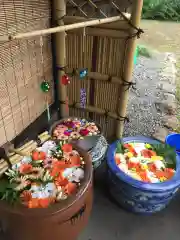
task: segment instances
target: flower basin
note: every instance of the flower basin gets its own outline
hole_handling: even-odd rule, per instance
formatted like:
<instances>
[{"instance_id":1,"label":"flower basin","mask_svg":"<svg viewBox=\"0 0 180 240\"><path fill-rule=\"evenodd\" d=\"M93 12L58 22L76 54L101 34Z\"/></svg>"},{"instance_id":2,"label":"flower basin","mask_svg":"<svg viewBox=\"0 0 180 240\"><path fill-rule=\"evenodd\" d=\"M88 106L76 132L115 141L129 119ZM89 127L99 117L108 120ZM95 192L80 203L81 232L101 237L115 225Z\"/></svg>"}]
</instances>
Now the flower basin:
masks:
<instances>
[{"instance_id":1,"label":"flower basin","mask_svg":"<svg viewBox=\"0 0 180 240\"><path fill-rule=\"evenodd\" d=\"M129 176L119 169L114 160L114 156L116 151L116 148L118 141L117 141L110 145L107 155L108 175L108 186L110 193L117 203L121 204L125 208L133 212L144 214L151 214L160 211L166 207L170 202L177 192L179 188L180 182L180 161L177 161L176 168L176 172L173 178L167 181L160 183L148 183L136 180ZM123 143L138 142L142 142L152 144L156 144L160 142L147 137L137 136L139 137L128 137L121 140ZM177 160L179 160L179 156L177 156Z\"/></svg>"},{"instance_id":2,"label":"flower basin","mask_svg":"<svg viewBox=\"0 0 180 240\"><path fill-rule=\"evenodd\" d=\"M26 239L27 240L40 240L38 239L48 240L50 239L57 240L61 239L66 240L72 240L77 239L78 236L87 223L91 211L93 194L92 189L92 166L91 159L90 155L81 149L76 146L74 147L81 155L86 163L85 166L85 176L81 184L77 193L71 196L65 200L58 203L52 205L47 208L40 208L30 209L25 207L21 204L11 205L4 201L0 201L0 228L1 226L0 238L3 237L6 239L16 240L14 239L22 240Z\"/></svg>"},{"instance_id":3,"label":"flower basin","mask_svg":"<svg viewBox=\"0 0 180 240\"><path fill-rule=\"evenodd\" d=\"M97 135L93 135L89 136L90 135L84 136L82 136L76 139L73 139L67 140L73 142L78 146L85 151L88 151L92 158L92 160L93 168L96 169L99 167L104 160L105 156L107 151L108 145L106 138L104 137L102 133L101 128L98 124L95 123L99 131ZM62 124L63 122L68 120L69 119L78 119L74 117L70 117L70 118L61 119L53 124L50 129L50 135L52 136L54 131L58 125ZM77 127L76 129L78 131L79 131ZM80 120L79 118L78 121Z\"/></svg>"}]
</instances>

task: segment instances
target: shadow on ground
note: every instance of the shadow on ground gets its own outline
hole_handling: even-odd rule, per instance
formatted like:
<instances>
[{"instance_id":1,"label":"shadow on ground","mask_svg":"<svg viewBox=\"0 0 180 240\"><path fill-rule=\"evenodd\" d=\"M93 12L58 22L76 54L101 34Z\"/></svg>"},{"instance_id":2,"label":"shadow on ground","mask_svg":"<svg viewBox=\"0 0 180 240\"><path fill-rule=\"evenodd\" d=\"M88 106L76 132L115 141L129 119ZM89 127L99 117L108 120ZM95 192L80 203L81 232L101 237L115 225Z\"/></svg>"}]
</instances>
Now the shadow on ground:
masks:
<instances>
[{"instance_id":1,"label":"shadow on ground","mask_svg":"<svg viewBox=\"0 0 180 240\"><path fill-rule=\"evenodd\" d=\"M128 240L156 240L160 239L167 240L179 240L180 230L179 224L180 220L180 194L172 201L168 208L161 212L157 214L150 216L142 216L133 214L124 210L118 206L108 197L108 193L106 190L104 170L97 175L99 176L95 176L95 190L94 203L91 217L88 225L78 240L121 240L119 239Z\"/></svg>"}]
</instances>

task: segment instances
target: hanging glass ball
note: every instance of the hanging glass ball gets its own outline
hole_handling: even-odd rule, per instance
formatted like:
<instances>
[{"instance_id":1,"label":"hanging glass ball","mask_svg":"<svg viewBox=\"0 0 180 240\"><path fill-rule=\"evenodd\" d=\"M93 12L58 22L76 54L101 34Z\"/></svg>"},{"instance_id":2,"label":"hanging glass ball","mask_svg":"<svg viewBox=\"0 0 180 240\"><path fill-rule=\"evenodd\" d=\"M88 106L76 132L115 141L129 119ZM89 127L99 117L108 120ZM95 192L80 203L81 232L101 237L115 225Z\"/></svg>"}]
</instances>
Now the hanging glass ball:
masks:
<instances>
[{"instance_id":1,"label":"hanging glass ball","mask_svg":"<svg viewBox=\"0 0 180 240\"><path fill-rule=\"evenodd\" d=\"M62 77L61 81L63 85L67 85L70 84L70 80L68 76L69 75L64 74Z\"/></svg>"},{"instance_id":2,"label":"hanging glass ball","mask_svg":"<svg viewBox=\"0 0 180 240\"><path fill-rule=\"evenodd\" d=\"M40 86L42 91L44 92L48 92L50 90L50 86L49 82L45 81L44 80L41 84L41 86Z\"/></svg>"},{"instance_id":3,"label":"hanging glass ball","mask_svg":"<svg viewBox=\"0 0 180 240\"><path fill-rule=\"evenodd\" d=\"M81 78L82 78L86 77L88 73L88 69L82 69L82 71L81 69L79 73L80 77Z\"/></svg>"}]
</instances>

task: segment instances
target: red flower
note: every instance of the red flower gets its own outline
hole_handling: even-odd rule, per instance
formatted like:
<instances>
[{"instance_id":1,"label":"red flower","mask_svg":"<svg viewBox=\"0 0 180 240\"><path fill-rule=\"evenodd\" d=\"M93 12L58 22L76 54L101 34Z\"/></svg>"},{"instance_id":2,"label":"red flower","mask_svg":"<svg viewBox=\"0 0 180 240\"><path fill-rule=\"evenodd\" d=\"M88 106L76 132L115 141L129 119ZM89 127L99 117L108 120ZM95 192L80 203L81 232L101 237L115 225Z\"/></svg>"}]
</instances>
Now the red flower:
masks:
<instances>
[{"instance_id":1,"label":"red flower","mask_svg":"<svg viewBox=\"0 0 180 240\"><path fill-rule=\"evenodd\" d=\"M81 129L80 132L81 135L83 136L87 136L89 134L89 130L85 129Z\"/></svg>"},{"instance_id":2,"label":"red flower","mask_svg":"<svg viewBox=\"0 0 180 240\"><path fill-rule=\"evenodd\" d=\"M69 153L67 152L72 152L73 148L71 144L64 144L62 147L63 152Z\"/></svg>"},{"instance_id":3,"label":"red flower","mask_svg":"<svg viewBox=\"0 0 180 240\"><path fill-rule=\"evenodd\" d=\"M73 121L67 121L62 124L69 128L74 128L75 127L75 123L74 125Z\"/></svg>"},{"instance_id":4,"label":"red flower","mask_svg":"<svg viewBox=\"0 0 180 240\"><path fill-rule=\"evenodd\" d=\"M45 160L46 158L46 153L44 152L34 151L32 154L32 159L36 161L41 160Z\"/></svg>"},{"instance_id":5,"label":"red flower","mask_svg":"<svg viewBox=\"0 0 180 240\"><path fill-rule=\"evenodd\" d=\"M57 187L58 186L64 187L69 183L67 179L65 178L63 178L62 174L58 174L60 175L55 179L55 183Z\"/></svg>"},{"instance_id":6,"label":"red flower","mask_svg":"<svg viewBox=\"0 0 180 240\"><path fill-rule=\"evenodd\" d=\"M141 155L146 158L151 158L152 156L156 156L156 153L153 151L151 150L145 149L141 151Z\"/></svg>"},{"instance_id":7,"label":"red flower","mask_svg":"<svg viewBox=\"0 0 180 240\"><path fill-rule=\"evenodd\" d=\"M33 168L31 164L22 164L19 169L20 173L22 174L26 174L31 172Z\"/></svg>"},{"instance_id":8,"label":"red flower","mask_svg":"<svg viewBox=\"0 0 180 240\"><path fill-rule=\"evenodd\" d=\"M81 165L81 161L80 156L76 155L72 155L74 156L70 156L71 166L74 167L79 167Z\"/></svg>"},{"instance_id":9,"label":"red flower","mask_svg":"<svg viewBox=\"0 0 180 240\"><path fill-rule=\"evenodd\" d=\"M66 136L70 136L71 133L69 131L65 131L64 134Z\"/></svg>"}]
</instances>

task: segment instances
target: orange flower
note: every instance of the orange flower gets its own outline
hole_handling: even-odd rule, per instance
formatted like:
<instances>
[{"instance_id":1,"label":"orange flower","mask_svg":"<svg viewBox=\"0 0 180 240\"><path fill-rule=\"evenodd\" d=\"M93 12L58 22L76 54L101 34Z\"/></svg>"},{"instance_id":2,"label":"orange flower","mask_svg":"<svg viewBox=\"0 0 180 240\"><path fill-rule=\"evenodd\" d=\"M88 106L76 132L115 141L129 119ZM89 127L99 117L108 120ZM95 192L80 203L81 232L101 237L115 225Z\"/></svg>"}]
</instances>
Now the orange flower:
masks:
<instances>
[{"instance_id":1,"label":"orange flower","mask_svg":"<svg viewBox=\"0 0 180 240\"><path fill-rule=\"evenodd\" d=\"M55 185L57 186L61 186L61 187L65 186L69 183L67 179L62 177L61 174L55 179Z\"/></svg>"},{"instance_id":2,"label":"orange flower","mask_svg":"<svg viewBox=\"0 0 180 240\"><path fill-rule=\"evenodd\" d=\"M47 208L50 204L51 203L51 199L49 198L45 198L43 199L39 199L39 206L43 208Z\"/></svg>"},{"instance_id":3,"label":"orange flower","mask_svg":"<svg viewBox=\"0 0 180 240\"><path fill-rule=\"evenodd\" d=\"M144 171L142 171L138 173L141 178L142 181L147 182L151 182L147 175L148 174Z\"/></svg>"},{"instance_id":4,"label":"orange flower","mask_svg":"<svg viewBox=\"0 0 180 240\"><path fill-rule=\"evenodd\" d=\"M165 172L160 170L156 170L154 173L157 178L159 179L163 177L165 177Z\"/></svg>"},{"instance_id":5,"label":"orange flower","mask_svg":"<svg viewBox=\"0 0 180 240\"><path fill-rule=\"evenodd\" d=\"M175 173L173 169L169 168L165 168L164 173L165 178L170 179L174 176L174 172Z\"/></svg>"},{"instance_id":6,"label":"orange flower","mask_svg":"<svg viewBox=\"0 0 180 240\"><path fill-rule=\"evenodd\" d=\"M118 155L119 154L115 154L115 162L118 166L121 162L121 161Z\"/></svg>"},{"instance_id":7,"label":"orange flower","mask_svg":"<svg viewBox=\"0 0 180 240\"><path fill-rule=\"evenodd\" d=\"M72 152L73 148L71 144L64 144L62 147L63 152Z\"/></svg>"},{"instance_id":8,"label":"orange flower","mask_svg":"<svg viewBox=\"0 0 180 240\"><path fill-rule=\"evenodd\" d=\"M31 164L22 164L19 169L20 173L22 174L26 174L31 172L33 168Z\"/></svg>"},{"instance_id":9,"label":"orange flower","mask_svg":"<svg viewBox=\"0 0 180 240\"><path fill-rule=\"evenodd\" d=\"M71 164L67 164L65 161L61 160L62 161L57 161L53 163L53 167L51 172L51 176L56 177L60 174L58 173L60 173L65 169L71 166L69 165Z\"/></svg>"},{"instance_id":10,"label":"orange flower","mask_svg":"<svg viewBox=\"0 0 180 240\"><path fill-rule=\"evenodd\" d=\"M70 195L76 192L77 190L77 185L74 183L69 182L65 187L65 192L69 195Z\"/></svg>"},{"instance_id":11,"label":"orange flower","mask_svg":"<svg viewBox=\"0 0 180 240\"><path fill-rule=\"evenodd\" d=\"M28 202L31 201L32 197L31 192L26 190L22 192L20 196L21 200L23 204L28 205Z\"/></svg>"},{"instance_id":12,"label":"orange flower","mask_svg":"<svg viewBox=\"0 0 180 240\"><path fill-rule=\"evenodd\" d=\"M148 149L145 149L141 151L141 155L146 158L151 158L152 156L156 156L156 152L153 151Z\"/></svg>"},{"instance_id":13,"label":"orange flower","mask_svg":"<svg viewBox=\"0 0 180 240\"><path fill-rule=\"evenodd\" d=\"M39 203L39 199L35 198L32 198L28 203L28 207L31 208L39 208L40 207Z\"/></svg>"},{"instance_id":14,"label":"orange flower","mask_svg":"<svg viewBox=\"0 0 180 240\"><path fill-rule=\"evenodd\" d=\"M74 155L70 157L71 165L73 167L79 167L81 165L81 161L80 156L76 155Z\"/></svg>"},{"instance_id":15,"label":"orange flower","mask_svg":"<svg viewBox=\"0 0 180 240\"><path fill-rule=\"evenodd\" d=\"M150 163L149 162L148 167L151 172L155 172L157 169L155 164L154 163Z\"/></svg>"}]
</instances>

